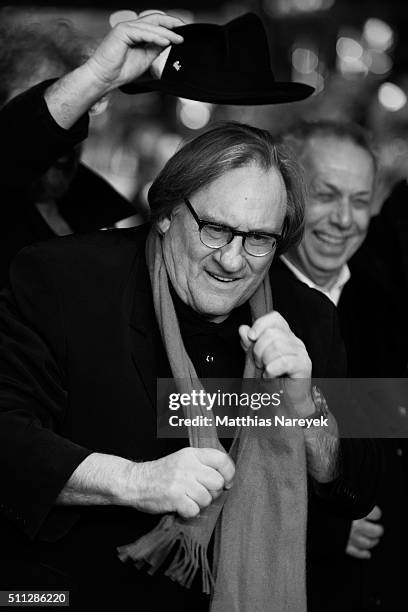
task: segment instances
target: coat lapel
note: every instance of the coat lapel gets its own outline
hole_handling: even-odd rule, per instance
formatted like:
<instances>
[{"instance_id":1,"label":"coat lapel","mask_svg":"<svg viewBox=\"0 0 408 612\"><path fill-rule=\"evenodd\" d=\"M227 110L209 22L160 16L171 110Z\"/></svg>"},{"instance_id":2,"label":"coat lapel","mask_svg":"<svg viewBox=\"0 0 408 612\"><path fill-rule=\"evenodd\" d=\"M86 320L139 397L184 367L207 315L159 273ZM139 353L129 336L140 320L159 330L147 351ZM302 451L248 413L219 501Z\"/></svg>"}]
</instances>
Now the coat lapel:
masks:
<instances>
[{"instance_id":1,"label":"coat lapel","mask_svg":"<svg viewBox=\"0 0 408 612\"><path fill-rule=\"evenodd\" d=\"M143 239L136 254L126 291L126 304L128 320L131 356L132 361L142 382L152 406L156 406L156 380L158 375L157 358L157 347L161 345L154 311L150 281L145 259L144 247L145 239Z\"/></svg>"},{"instance_id":2,"label":"coat lapel","mask_svg":"<svg viewBox=\"0 0 408 612\"><path fill-rule=\"evenodd\" d=\"M131 310L129 320L129 326L132 360L136 368L151 402L155 407L156 401L156 381L157 377L156 348L157 325L155 320L154 309L150 288L150 284L146 283L147 278L141 278L140 274L134 280L136 289L134 290Z\"/></svg>"}]
</instances>

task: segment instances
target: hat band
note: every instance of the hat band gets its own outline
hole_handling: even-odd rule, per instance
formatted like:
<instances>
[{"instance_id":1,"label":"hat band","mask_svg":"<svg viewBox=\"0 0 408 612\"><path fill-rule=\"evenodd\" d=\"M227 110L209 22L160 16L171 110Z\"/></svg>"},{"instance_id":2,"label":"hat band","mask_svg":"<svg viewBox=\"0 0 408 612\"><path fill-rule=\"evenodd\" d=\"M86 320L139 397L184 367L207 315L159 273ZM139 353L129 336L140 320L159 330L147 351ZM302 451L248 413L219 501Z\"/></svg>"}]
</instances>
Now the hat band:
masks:
<instances>
[{"instance_id":1,"label":"hat band","mask_svg":"<svg viewBox=\"0 0 408 612\"><path fill-rule=\"evenodd\" d=\"M164 83L179 85L189 85L200 89L201 90L208 88L212 90L228 91L228 89L236 91L248 91L254 89L259 90L276 83L273 74L269 71L252 72L214 71L184 68L180 62L175 61L171 67L164 70L160 80Z\"/></svg>"}]
</instances>

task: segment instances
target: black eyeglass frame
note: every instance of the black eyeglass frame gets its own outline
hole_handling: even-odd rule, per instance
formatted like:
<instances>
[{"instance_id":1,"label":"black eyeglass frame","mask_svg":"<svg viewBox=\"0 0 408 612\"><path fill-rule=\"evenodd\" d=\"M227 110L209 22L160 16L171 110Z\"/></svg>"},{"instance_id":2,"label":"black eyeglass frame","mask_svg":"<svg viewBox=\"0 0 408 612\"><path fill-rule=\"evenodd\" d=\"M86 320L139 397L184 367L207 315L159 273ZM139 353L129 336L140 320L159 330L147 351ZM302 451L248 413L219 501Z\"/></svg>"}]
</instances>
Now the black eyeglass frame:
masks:
<instances>
[{"instance_id":1,"label":"black eyeglass frame","mask_svg":"<svg viewBox=\"0 0 408 612\"><path fill-rule=\"evenodd\" d=\"M200 234L200 241L209 248L214 249L222 248L231 243L235 236L241 236L243 239L243 247L246 253L254 257L264 257L268 255L278 248L279 243L283 240L286 226L286 218L283 225L284 229L282 234L278 234L265 232L246 232L234 229L226 225L210 221L206 221L199 218L190 201L185 196L184 202L198 225ZM203 228L208 225L223 228L231 233L231 237L223 246L209 246L202 240L201 233ZM267 236L276 240L276 243L272 249L266 253L262 254L258 254L250 253L245 246L246 237L254 235Z\"/></svg>"}]
</instances>

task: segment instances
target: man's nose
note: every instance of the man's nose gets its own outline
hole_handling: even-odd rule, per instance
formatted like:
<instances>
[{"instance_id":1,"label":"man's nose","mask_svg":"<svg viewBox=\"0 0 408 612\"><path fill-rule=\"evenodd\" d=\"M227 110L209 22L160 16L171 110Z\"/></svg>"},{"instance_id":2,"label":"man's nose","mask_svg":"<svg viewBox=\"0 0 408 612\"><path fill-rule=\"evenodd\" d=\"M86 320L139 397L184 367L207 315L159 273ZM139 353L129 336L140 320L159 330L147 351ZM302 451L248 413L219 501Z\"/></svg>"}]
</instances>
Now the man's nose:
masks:
<instances>
[{"instance_id":1,"label":"man's nose","mask_svg":"<svg viewBox=\"0 0 408 612\"><path fill-rule=\"evenodd\" d=\"M334 223L342 228L347 228L351 226L353 219L351 202L348 198L344 197L338 201L331 218Z\"/></svg>"},{"instance_id":2,"label":"man's nose","mask_svg":"<svg viewBox=\"0 0 408 612\"><path fill-rule=\"evenodd\" d=\"M245 263L245 258L243 246L243 238L240 236L235 236L231 242L217 251L219 264L223 267L225 271L232 273L241 270Z\"/></svg>"}]
</instances>

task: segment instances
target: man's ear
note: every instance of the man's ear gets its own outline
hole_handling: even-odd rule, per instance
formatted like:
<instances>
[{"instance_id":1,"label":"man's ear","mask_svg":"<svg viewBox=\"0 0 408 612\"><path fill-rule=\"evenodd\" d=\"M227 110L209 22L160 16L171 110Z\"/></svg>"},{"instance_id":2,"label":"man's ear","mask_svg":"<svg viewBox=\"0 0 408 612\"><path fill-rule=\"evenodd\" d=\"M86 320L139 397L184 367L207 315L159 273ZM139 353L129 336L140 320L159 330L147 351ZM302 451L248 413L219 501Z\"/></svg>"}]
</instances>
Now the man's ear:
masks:
<instances>
[{"instance_id":1,"label":"man's ear","mask_svg":"<svg viewBox=\"0 0 408 612\"><path fill-rule=\"evenodd\" d=\"M156 222L156 227L159 234L163 236L168 230L171 224L171 222L174 216L177 215L181 207L179 206L175 206L169 211L161 215Z\"/></svg>"},{"instance_id":2,"label":"man's ear","mask_svg":"<svg viewBox=\"0 0 408 612\"><path fill-rule=\"evenodd\" d=\"M166 215L167 216L162 216L157 220L156 224L158 232L162 235L164 235L168 230L170 226L171 222L171 221L170 217Z\"/></svg>"}]
</instances>

